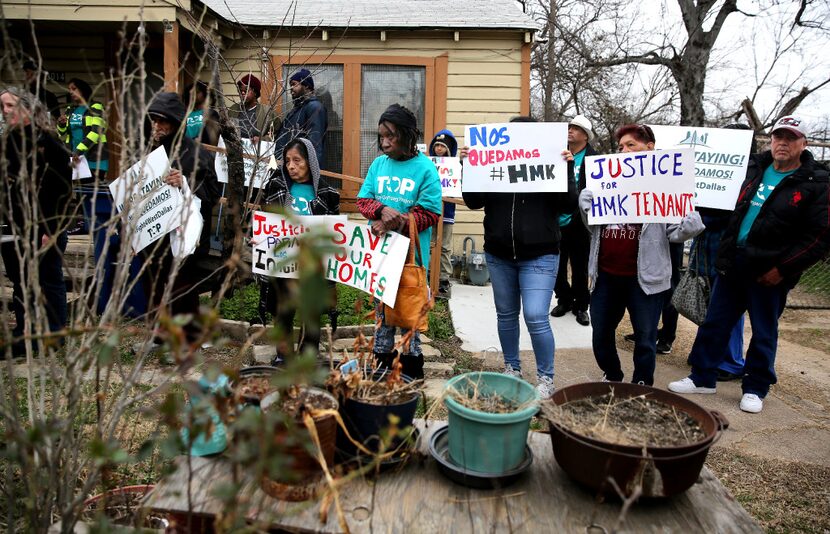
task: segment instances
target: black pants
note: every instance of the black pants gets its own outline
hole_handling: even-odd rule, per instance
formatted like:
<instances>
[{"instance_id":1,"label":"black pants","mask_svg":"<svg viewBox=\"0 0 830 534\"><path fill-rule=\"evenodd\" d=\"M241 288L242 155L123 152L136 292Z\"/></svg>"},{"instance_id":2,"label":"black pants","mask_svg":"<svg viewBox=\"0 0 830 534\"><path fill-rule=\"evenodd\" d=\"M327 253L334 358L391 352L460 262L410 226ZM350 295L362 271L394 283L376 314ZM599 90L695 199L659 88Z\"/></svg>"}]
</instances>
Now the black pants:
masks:
<instances>
[{"instance_id":1,"label":"black pants","mask_svg":"<svg viewBox=\"0 0 830 534\"><path fill-rule=\"evenodd\" d=\"M275 320L275 325L279 327L286 339L292 340L282 349L278 346L277 355L283 359L293 355L293 326L296 313L296 308L291 301L295 296L291 294L296 291L297 280L282 278L271 278L266 282L260 282L260 303L259 308L262 321L265 325L265 312L273 313ZM303 324L302 340L299 347L299 353L303 354L308 350L318 353L321 334L321 326L319 319L311 324Z\"/></svg>"},{"instance_id":2,"label":"black pants","mask_svg":"<svg viewBox=\"0 0 830 534\"><path fill-rule=\"evenodd\" d=\"M44 298L49 330L56 331L65 327L67 318L67 294L63 271L63 254L66 248L68 240L66 234L62 233L58 236L57 247L53 246L40 258L38 266L38 276L42 294ZM7 277L13 284L13 295L12 306L17 324L12 334L16 337L23 335L26 317L23 301L24 284L20 271L20 263L14 243L3 243L0 247ZM27 280L29 275L23 273Z\"/></svg>"},{"instance_id":3,"label":"black pants","mask_svg":"<svg viewBox=\"0 0 830 534\"><path fill-rule=\"evenodd\" d=\"M574 217L569 224L561 228L560 255L558 271L554 289L559 305L571 306L576 311L587 311L590 297L588 286L588 277L587 268L590 243L590 235L581 221ZM571 278L571 284L568 283L568 264L570 264Z\"/></svg>"}]
</instances>

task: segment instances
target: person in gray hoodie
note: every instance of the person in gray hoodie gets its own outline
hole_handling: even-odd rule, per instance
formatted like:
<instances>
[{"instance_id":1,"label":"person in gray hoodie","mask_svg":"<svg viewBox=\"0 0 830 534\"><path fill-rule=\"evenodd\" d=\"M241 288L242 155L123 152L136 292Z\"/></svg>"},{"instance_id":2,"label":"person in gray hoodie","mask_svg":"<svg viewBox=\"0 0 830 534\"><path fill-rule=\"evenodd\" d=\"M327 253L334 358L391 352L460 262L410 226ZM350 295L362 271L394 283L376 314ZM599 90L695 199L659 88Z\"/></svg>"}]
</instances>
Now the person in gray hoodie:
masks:
<instances>
[{"instance_id":1,"label":"person in gray hoodie","mask_svg":"<svg viewBox=\"0 0 830 534\"><path fill-rule=\"evenodd\" d=\"M276 172L268 184L266 192L266 206L282 207L287 212L292 212L297 215L339 215L340 195L322 178L314 146L310 140L299 137L288 142L282 153L283 166L280 172ZM260 282L260 297L259 312L264 325L266 311L274 314L277 324L287 337L293 330L293 323L296 310L291 304L291 298L298 290L296 280L281 278L270 278ZM320 325L318 320L315 324L304 324L300 353L310 350L319 351ZM271 365L278 365L293 353L293 346L287 343L279 344ZM329 312L332 325L332 330L336 329L336 307L334 313Z\"/></svg>"},{"instance_id":2,"label":"person in gray hoodie","mask_svg":"<svg viewBox=\"0 0 830 534\"><path fill-rule=\"evenodd\" d=\"M588 264L589 282L592 288L590 308L593 325L592 344L596 360L607 381L622 381L624 377L616 345L616 330L627 308L634 330L635 346L633 355L634 367L632 382L652 386L656 359L657 328L666 293L671 287L671 266L669 242L682 243L703 231L704 227L699 214L693 210L678 224L652 223L642 224L588 225L591 236ZM615 134L620 152L632 152L654 150L655 135L649 126L631 124L620 127ZM591 209L594 194L590 189L584 189L579 195L579 207L587 226L587 214Z\"/></svg>"}]
</instances>

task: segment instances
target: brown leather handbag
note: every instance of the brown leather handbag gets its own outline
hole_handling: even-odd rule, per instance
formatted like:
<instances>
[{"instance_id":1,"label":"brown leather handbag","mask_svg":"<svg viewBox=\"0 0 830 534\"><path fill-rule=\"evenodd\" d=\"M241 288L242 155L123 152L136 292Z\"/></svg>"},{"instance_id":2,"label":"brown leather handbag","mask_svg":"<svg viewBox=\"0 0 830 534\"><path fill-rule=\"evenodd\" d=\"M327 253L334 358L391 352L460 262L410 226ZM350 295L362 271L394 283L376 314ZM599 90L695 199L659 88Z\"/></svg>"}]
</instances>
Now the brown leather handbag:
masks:
<instances>
[{"instance_id":1,"label":"brown leather handbag","mask_svg":"<svg viewBox=\"0 0 830 534\"><path fill-rule=\"evenodd\" d=\"M423 264L419 236L416 226L414 215L409 213L409 224L410 244L406 262L403 268L397 294L395 308L384 305L385 324L425 332L428 328L428 312L434 307L434 302L429 292L429 286L427 276L427 268L415 262L416 254L419 261Z\"/></svg>"}]
</instances>

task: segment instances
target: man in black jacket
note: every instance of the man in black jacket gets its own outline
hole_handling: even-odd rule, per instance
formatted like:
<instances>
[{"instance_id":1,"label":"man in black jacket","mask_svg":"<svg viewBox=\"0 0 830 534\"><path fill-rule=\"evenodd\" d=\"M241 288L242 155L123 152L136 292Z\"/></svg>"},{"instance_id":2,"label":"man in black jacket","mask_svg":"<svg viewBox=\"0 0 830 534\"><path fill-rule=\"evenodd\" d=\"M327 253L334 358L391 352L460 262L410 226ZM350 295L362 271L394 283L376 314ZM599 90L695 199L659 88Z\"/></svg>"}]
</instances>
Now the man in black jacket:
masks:
<instances>
[{"instance_id":1,"label":"man in black jacket","mask_svg":"<svg viewBox=\"0 0 830 534\"><path fill-rule=\"evenodd\" d=\"M752 327L752 338L746 354L740 409L752 413L760 412L770 386L776 382L774 366L778 336L778 320L784 309L787 295L805 270L823 258L830 249L830 174L806 149L806 131L799 117L787 116L776 122L771 134L771 150L752 157L735 209L722 238L716 264L717 272L706 319L699 329L689 358L692 365L690 377L668 384L670 390L682 393L715 393L717 369L722 360L732 327L744 311L748 311Z\"/></svg>"},{"instance_id":2,"label":"man in black jacket","mask_svg":"<svg viewBox=\"0 0 830 534\"><path fill-rule=\"evenodd\" d=\"M288 143L298 137L303 137L311 141L319 162L320 169L326 169L325 136L328 127L327 110L314 94L314 81L310 71L306 69L301 69L290 77L290 91L294 106L285 117L276 137L275 154L281 154Z\"/></svg>"},{"instance_id":3,"label":"man in black jacket","mask_svg":"<svg viewBox=\"0 0 830 534\"><path fill-rule=\"evenodd\" d=\"M588 260L590 240L590 234L585 226L577 209L559 216L559 225L561 233L559 267L554 289L557 299L557 304L550 313L552 317L562 317L569 311L573 312L578 323L587 327L590 322L587 310L590 298L588 286ZM590 120L582 115L577 115L570 122L568 128L568 149L563 155L568 159L568 180L578 185L577 194L586 186L584 157L596 154L590 143L594 136ZM571 284L568 283L568 263L570 263Z\"/></svg>"},{"instance_id":4,"label":"man in black jacket","mask_svg":"<svg viewBox=\"0 0 830 534\"><path fill-rule=\"evenodd\" d=\"M220 195L220 190L214 170L213 158L208 152L198 149L194 141L183 133L186 108L177 93L159 93L147 109L153 124L152 137L154 148L164 146L168 156L172 158L169 172L165 180L168 185L181 188L183 181L187 179L191 192L201 200L202 230L198 246L193 254L187 257L173 283L170 305L172 314L191 314L198 318L198 299L200 282L204 280L207 274L202 266L209 252L211 216L212 210ZM161 306L173 261L173 254L170 248L169 240L165 238L148 247L147 255L152 263L149 272L153 279L149 285L152 296L151 302L156 306ZM200 332L197 321L192 320L184 329L189 342L197 341Z\"/></svg>"}]
</instances>

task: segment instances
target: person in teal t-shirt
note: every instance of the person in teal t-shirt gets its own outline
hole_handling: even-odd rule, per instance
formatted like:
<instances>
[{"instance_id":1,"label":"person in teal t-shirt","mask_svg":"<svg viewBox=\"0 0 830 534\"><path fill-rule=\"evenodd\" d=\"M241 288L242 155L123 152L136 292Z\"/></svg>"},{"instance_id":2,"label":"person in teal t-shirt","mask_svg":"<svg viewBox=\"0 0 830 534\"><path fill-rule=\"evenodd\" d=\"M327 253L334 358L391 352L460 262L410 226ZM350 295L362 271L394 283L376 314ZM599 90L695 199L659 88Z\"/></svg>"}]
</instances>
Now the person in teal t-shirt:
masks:
<instances>
[{"instance_id":1,"label":"person in teal t-shirt","mask_svg":"<svg viewBox=\"0 0 830 534\"><path fill-rule=\"evenodd\" d=\"M361 214L370 221L373 233L382 235L389 231L396 231L409 236L409 213L413 213L420 240L422 265L429 266L429 250L433 226L439 222L441 212L442 192L440 181L436 168L430 159L418 151L416 146L420 134L414 114L406 108L394 103L381 116L378 123L378 147L383 153L371 165L357 198L357 206ZM391 366L397 354L393 352L395 328L385 325L382 305L376 301L376 313L379 323L374 339L374 354L381 366ZM416 330L408 347L400 358L404 374L416 379L423 378L423 358L420 346L420 337Z\"/></svg>"},{"instance_id":2,"label":"person in teal t-shirt","mask_svg":"<svg viewBox=\"0 0 830 534\"><path fill-rule=\"evenodd\" d=\"M762 180L750 202L748 209L740 225L737 240L737 245L741 247L745 246L747 238L754 223L765 201L784 178L792 174L796 170L778 171L771 164L764 172Z\"/></svg>"},{"instance_id":3,"label":"person in teal t-shirt","mask_svg":"<svg viewBox=\"0 0 830 534\"><path fill-rule=\"evenodd\" d=\"M191 138L212 145L218 144L219 130L219 122L217 112L210 107L213 101L212 94L207 84L201 81L197 81L186 89L185 94L193 99L192 106L193 110L186 116L186 129L185 134ZM188 101L188 109L191 105Z\"/></svg>"}]
</instances>

